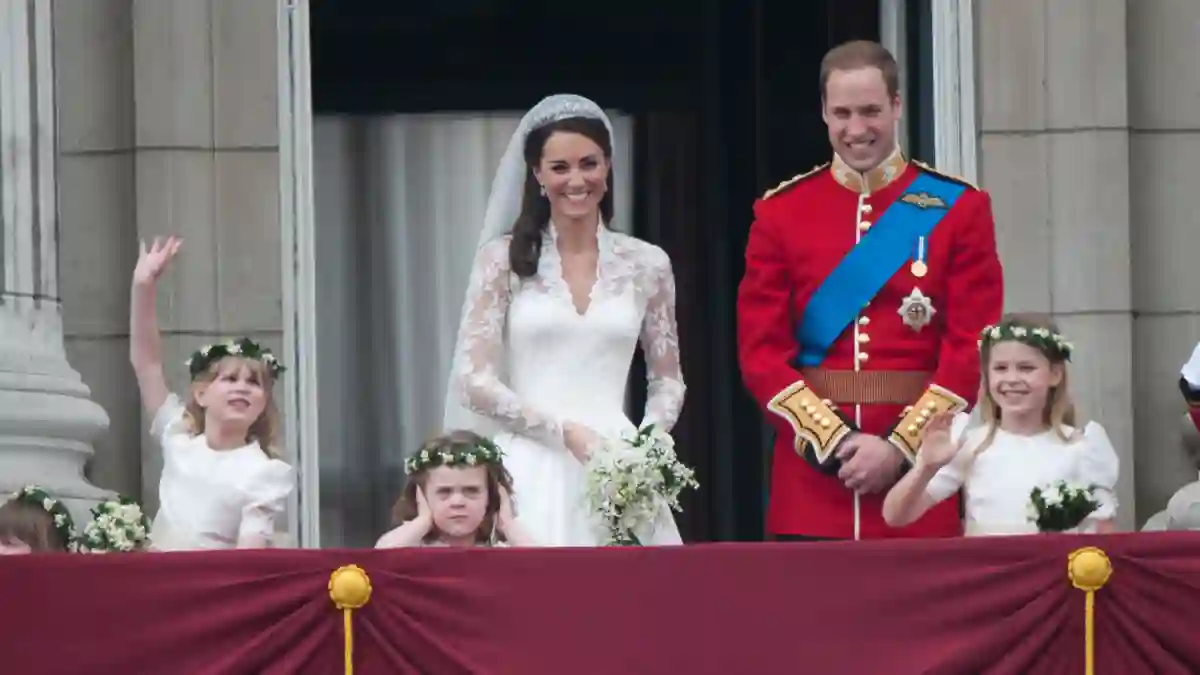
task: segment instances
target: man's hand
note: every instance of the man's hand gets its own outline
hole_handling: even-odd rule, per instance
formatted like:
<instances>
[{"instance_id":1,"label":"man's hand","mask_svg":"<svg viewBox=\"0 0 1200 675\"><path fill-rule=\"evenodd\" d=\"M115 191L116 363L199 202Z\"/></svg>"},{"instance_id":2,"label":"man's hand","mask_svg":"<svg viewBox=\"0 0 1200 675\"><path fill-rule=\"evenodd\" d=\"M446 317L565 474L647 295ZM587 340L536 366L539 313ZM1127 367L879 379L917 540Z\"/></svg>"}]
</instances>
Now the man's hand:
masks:
<instances>
[{"instance_id":1,"label":"man's hand","mask_svg":"<svg viewBox=\"0 0 1200 675\"><path fill-rule=\"evenodd\" d=\"M861 494L870 494L884 491L894 483L905 460L899 449L880 437L861 433L855 433L842 442L836 453L843 464L838 476L849 489Z\"/></svg>"}]
</instances>

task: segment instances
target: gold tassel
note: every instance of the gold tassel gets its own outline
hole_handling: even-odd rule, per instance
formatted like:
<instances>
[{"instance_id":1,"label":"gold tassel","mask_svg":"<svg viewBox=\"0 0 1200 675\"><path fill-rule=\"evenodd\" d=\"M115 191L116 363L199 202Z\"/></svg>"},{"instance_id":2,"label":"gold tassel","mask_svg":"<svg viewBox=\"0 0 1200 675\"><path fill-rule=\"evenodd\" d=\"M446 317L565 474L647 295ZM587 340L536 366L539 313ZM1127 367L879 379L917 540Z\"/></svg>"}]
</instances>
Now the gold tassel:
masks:
<instances>
[{"instance_id":1,"label":"gold tassel","mask_svg":"<svg viewBox=\"0 0 1200 675\"><path fill-rule=\"evenodd\" d=\"M1095 675L1095 593L1106 584L1112 573L1111 561L1101 549L1094 547L1083 547L1070 553L1068 559L1068 576L1074 588L1085 591L1085 675Z\"/></svg>"},{"instance_id":2,"label":"gold tassel","mask_svg":"<svg viewBox=\"0 0 1200 675\"><path fill-rule=\"evenodd\" d=\"M366 605L370 598L372 589L369 578L364 570L355 565L348 565L339 568L332 573L328 586L330 596L336 608L343 612L344 634L344 659L346 675L353 675L352 612Z\"/></svg>"}]
</instances>

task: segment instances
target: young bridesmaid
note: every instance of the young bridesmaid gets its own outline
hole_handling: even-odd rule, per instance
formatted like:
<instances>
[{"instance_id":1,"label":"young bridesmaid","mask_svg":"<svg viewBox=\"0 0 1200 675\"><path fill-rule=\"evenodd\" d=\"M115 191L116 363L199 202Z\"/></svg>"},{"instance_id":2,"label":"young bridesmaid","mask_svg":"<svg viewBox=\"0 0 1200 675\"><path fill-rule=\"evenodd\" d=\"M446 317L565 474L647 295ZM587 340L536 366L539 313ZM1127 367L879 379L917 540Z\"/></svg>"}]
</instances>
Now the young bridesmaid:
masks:
<instances>
[{"instance_id":1,"label":"young bridesmaid","mask_svg":"<svg viewBox=\"0 0 1200 675\"><path fill-rule=\"evenodd\" d=\"M963 488L965 492L966 534L971 535L1036 533L1038 529L1029 519L1032 490L1062 481L1094 486L1099 507L1085 520L1083 530L1112 532L1118 504L1114 493L1120 462L1104 429L1095 421L1077 429L1074 406L1069 392L1067 366L1072 348L1051 322L1035 317L1009 316L983 332L980 345L983 374L980 401L983 426L967 430L968 414L935 417L928 422L915 466L887 494L883 511L886 522L896 528L917 520L935 504Z\"/></svg>"},{"instance_id":2,"label":"young bridesmaid","mask_svg":"<svg viewBox=\"0 0 1200 675\"><path fill-rule=\"evenodd\" d=\"M67 508L43 489L34 484L23 488L13 495L0 509L0 555L9 555L50 552L71 552L75 550L76 536L73 520Z\"/></svg>"},{"instance_id":3,"label":"young bridesmaid","mask_svg":"<svg viewBox=\"0 0 1200 675\"><path fill-rule=\"evenodd\" d=\"M159 486L160 509L153 523L150 538L153 551L270 547L294 484L293 468L280 460L277 447L278 417L271 389L284 368L269 351L248 338L202 347L187 362L192 382L184 398L170 392L165 382L160 334L156 318L156 283L182 246L180 240L172 236L164 240L156 238L148 251L143 242L133 278L131 304L131 357L145 409L154 415L150 431L162 447L164 465Z\"/></svg>"},{"instance_id":4,"label":"young bridesmaid","mask_svg":"<svg viewBox=\"0 0 1200 675\"><path fill-rule=\"evenodd\" d=\"M426 442L417 453L406 461L407 484L393 511L397 527L382 536L376 544L377 549L423 546L534 546L533 541L517 521L510 497L512 480L502 463L502 452L490 441L470 431L455 431Z\"/></svg>"}]
</instances>

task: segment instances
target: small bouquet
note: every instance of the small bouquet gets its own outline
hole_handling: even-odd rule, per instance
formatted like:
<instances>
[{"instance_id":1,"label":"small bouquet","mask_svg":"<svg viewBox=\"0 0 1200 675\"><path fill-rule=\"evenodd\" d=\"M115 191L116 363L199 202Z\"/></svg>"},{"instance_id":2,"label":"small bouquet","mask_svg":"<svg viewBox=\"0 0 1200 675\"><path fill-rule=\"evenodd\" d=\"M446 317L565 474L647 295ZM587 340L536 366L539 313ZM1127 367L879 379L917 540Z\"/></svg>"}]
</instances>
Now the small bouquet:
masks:
<instances>
[{"instance_id":1,"label":"small bouquet","mask_svg":"<svg viewBox=\"0 0 1200 675\"><path fill-rule=\"evenodd\" d=\"M1094 494L1095 487L1068 484L1065 480L1046 487L1036 487L1031 491L1029 521L1037 525L1039 532L1064 532L1076 529L1085 519L1099 508L1099 501Z\"/></svg>"},{"instance_id":2,"label":"small bouquet","mask_svg":"<svg viewBox=\"0 0 1200 675\"><path fill-rule=\"evenodd\" d=\"M127 497L121 496L116 499L101 502L91 509L93 519L88 523L79 539L80 552L91 553L129 552L142 549L147 541L150 523L137 502Z\"/></svg>"},{"instance_id":3,"label":"small bouquet","mask_svg":"<svg viewBox=\"0 0 1200 675\"><path fill-rule=\"evenodd\" d=\"M699 488L693 470L680 462L676 456L673 438L653 425L648 425L633 436L603 443L587 464L586 493L589 507L603 522L607 538L606 545L640 546L641 542L635 533L653 525L664 502L673 511L681 511L678 496L684 487Z\"/></svg>"}]
</instances>

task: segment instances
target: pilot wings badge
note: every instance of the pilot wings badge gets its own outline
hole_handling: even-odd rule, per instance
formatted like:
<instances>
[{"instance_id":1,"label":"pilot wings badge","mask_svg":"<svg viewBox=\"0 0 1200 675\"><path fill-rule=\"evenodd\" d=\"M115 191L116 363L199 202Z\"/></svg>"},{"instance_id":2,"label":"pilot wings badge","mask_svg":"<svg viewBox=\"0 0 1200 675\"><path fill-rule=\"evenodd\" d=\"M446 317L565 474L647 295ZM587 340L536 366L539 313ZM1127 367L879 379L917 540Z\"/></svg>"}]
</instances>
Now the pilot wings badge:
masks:
<instances>
[{"instance_id":1,"label":"pilot wings badge","mask_svg":"<svg viewBox=\"0 0 1200 675\"><path fill-rule=\"evenodd\" d=\"M914 287L913 291L903 299L898 312L904 323L917 333L931 323L933 315L936 311L930 298L924 295L919 288Z\"/></svg>"},{"instance_id":2,"label":"pilot wings badge","mask_svg":"<svg viewBox=\"0 0 1200 675\"><path fill-rule=\"evenodd\" d=\"M947 209L946 205L942 198L922 192L920 193L907 193L902 196L900 200L905 203L913 205L921 209L934 208Z\"/></svg>"}]
</instances>

